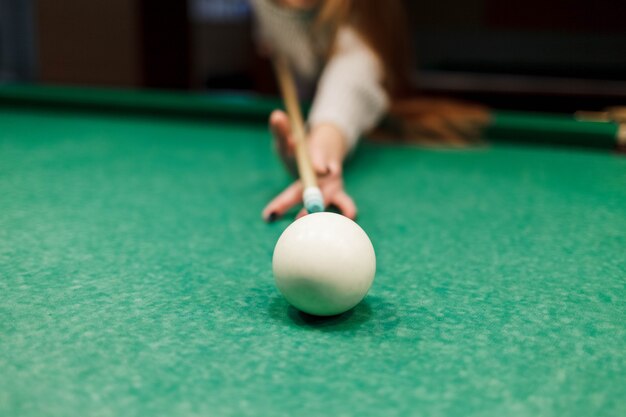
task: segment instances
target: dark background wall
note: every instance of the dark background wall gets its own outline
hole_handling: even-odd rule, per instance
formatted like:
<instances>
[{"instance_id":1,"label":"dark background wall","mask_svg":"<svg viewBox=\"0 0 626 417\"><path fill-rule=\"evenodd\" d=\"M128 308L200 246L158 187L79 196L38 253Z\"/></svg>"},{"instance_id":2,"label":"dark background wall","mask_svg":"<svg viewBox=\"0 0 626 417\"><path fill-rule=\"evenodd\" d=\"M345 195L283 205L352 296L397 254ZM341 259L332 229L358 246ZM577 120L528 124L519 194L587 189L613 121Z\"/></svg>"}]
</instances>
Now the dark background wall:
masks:
<instances>
[{"instance_id":1,"label":"dark background wall","mask_svg":"<svg viewBox=\"0 0 626 417\"><path fill-rule=\"evenodd\" d=\"M522 2L506 2L499 0L441 0L435 3L408 1L416 48L422 67L429 68L553 75L578 77L620 79L626 78L626 26L623 21L626 14L626 2L622 0L581 1L577 0L526 0Z\"/></svg>"},{"instance_id":2,"label":"dark background wall","mask_svg":"<svg viewBox=\"0 0 626 417\"><path fill-rule=\"evenodd\" d=\"M254 52L250 10L245 0L0 0L0 80L22 80L65 84L190 89L227 89L272 91L272 75L267 65ZM416 83L424 92L436 94L456 94L464 97L497 101L506 95L508 101L536 100L540 97L552 97L551 105L579 106L585 102L594 105L626 101L626 0L526 0L522 2L506 2L499 0L439 0L435 2L407 0L408 18L411 24L417 62Z\"/></svg>"}]
</instances>

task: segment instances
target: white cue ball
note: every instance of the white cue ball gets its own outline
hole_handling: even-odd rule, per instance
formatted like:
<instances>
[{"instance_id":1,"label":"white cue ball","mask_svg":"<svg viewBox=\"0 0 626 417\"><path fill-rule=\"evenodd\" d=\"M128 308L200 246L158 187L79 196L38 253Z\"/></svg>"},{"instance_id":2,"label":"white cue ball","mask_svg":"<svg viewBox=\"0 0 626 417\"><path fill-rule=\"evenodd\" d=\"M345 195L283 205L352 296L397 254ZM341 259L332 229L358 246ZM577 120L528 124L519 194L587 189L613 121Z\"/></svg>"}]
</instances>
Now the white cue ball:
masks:
<instances>
[{"instance_id":1,"label":"white cue ball","mask_svg":"<svg viewBox=\"0 0 626 417\"><path fill-rule=\"evenodd\" d=\"M365 297L374 279L376 267L376 260L373 246L367 235L360 226L348 218L338 214L323 212L306 215L289 226L280 237L275 247L273 257L273 270L277 287L291 305L302 311L313 315L324 316L336 315L349 310L355 306Z\"/></svg>"}]
</instances>

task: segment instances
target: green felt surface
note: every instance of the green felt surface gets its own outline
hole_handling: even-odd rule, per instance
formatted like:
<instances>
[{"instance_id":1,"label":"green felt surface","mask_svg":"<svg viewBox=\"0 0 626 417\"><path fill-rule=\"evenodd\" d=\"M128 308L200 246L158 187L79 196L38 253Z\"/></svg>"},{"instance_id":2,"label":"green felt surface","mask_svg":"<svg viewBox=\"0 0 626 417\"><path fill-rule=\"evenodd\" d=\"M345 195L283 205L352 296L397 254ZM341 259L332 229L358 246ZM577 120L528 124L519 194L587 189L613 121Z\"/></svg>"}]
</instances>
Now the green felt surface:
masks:
<instances>
[{"instance_id":1,"label":"green felt surface","mask_svg":"<svg viewBox=\"0 0 626 417\"><path fill-rule=\"evenodd\" d=\"M353 312L326 321L307 318L288 307L273 285L271 258L273 246L289 219L268 226L259 219L262 206L289 181L272 154L266 127L160 118L68 113L6 107L0 110L0 417L53 416L503 416L626 416L626 320L626 158L604 153L575 150L504 146L474 150L444 151L365 144L347 170L346 185L360 206L360 224L369 233L377 252L378 274L370 294Z\"/></svg>"}]
</instances>

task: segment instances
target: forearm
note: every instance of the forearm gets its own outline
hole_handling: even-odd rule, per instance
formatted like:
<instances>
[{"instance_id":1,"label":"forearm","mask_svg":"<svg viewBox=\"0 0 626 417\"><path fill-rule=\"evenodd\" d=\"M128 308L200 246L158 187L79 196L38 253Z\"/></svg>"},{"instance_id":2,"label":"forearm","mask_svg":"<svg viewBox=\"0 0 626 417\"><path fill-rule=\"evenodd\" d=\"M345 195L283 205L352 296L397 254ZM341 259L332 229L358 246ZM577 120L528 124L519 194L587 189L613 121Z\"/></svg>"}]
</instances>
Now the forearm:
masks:
<instances>
[{"instance_id":1,"label":"forearm","mask_svg":"<svg viewBox=\"0 0 626 417\"><path fill-rule=\"evenodd\" d=\"M336 51L327 64L321 77L308 121L311 128L315 128L319 125L328 124L335 126L343 135L348 153L355 146L358 139L362 134L374 128L386 112L389 106L389 100L386 92L382 84L383 70L378 58L351 28L343 28L338 35Z\"/></svg>"}]
</instances>

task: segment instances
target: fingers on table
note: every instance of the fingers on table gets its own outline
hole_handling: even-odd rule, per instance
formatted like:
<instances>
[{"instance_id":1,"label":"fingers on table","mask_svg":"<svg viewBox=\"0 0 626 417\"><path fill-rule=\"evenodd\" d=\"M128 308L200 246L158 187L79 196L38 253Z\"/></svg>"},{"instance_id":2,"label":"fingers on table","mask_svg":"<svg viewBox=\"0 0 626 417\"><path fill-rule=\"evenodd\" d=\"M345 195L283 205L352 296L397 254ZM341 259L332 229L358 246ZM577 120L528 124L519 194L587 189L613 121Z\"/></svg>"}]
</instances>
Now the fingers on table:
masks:
<instances>
[{"instance_id":1,"label":"fingers on table","mask_svg":"<svg viewBox=\"0 0 626 417\"><path fill-rule=\"evenodd\" d=\"M337 208L341 214L355 221L357 214L357 210L356 205L353 200L348 194L343 191L341 191L327 198L324 205L329 206L333 206ZM308 214L307 210L303 208L297 213L296 220Z\"/></svg>"},{"instance_id":2,"label":"fingers on table","mask_svg":"<svg viewBox=\"0 0 626 417\"><path fill-rule=\"evenodd\" d=\"M352 198L344 191L340 191L334 195L328 203L337 207L343 215L355 221L357 214L357 209L355 204Z\"/></svg>"},{"instance_id":3,"label":"fingers on table","mask_svg":"<svg viewBox=\"0 0 626 417\"><path fill-rule=\"evenodd\" d=\"M302 208L298 213L296 216L296 220L301 218L308 214L308 210L307 212L306 208Z\"/></svg>"},{"instance_id":4,"label":"fingers on table","mask_svg":"<svg viewBox=\"0 0 626 417\"><path fill-rule=\"evenodd\" d=\"M274 221L281 217L292 208L302 203L302 193L303 189L300 181L296 181L277 196L266 206L262 212L262 216L265 221L270 222ZM345 216L353 220L357 217L357 208L355 203L351 197L342 189L339 190L335 189L323 190L324 202L325 206L334 206ZM297 219L307 214L306 208L302 208L297 214L296 219Z\"/></svg>"},{"instance_id":5,"label":"fingers on table","mask_svg":"<svg viewBox=\"0 0 626 417\"><path fill-rule=\"evenodd\" d=\"M262 213L262 217L267 221L273 221L281 217L290 209L301 202L303 189L302 185L300 181L296 181L277 196L265 207Z\"/></svg>"}]
</instances>

